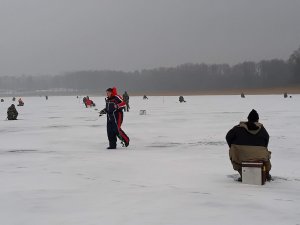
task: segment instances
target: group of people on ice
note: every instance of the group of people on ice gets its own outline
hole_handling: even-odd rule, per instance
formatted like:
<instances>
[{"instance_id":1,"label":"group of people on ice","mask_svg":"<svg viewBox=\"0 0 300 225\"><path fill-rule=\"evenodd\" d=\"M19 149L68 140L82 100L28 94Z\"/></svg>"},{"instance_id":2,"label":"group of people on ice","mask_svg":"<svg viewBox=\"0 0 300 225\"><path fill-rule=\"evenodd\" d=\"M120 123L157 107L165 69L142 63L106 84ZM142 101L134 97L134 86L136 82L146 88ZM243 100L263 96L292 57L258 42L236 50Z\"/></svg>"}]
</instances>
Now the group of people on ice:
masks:
<instances>
[{"instance_id":1,"label":"group of people on ice","mask_svg":"<svg viewBox=\"0 0 300 225\"><path fill-rule=\"evenodd\" d=\"M226 140L229 147L229 157L233 167L241 176L238 180L242 181L242 163L246 161L255 162L263 162L266 174L266 179L270 181L272 178L270 174L271 166L270 157L271 159L271 153L268 149L269 139L269 135L267 131L259 121L259 115L256 110L253 109L248 116L247 121L241 122L230 130L229 131L226 136ZM117 149L117 139L120 139L124 148L129 146L130 139L121 127L124 119L124 111L129 111L130 108L129 103L129 96L126 91L122 96L118 95L117 89L115 87L106 89L106 103L105 108L100 111L100 116L106 114L107 120L107 135L109 143L108 149ZM7 120L16 120L18 116L18 111L13 103L7 110ZM95 104L87 95L83 100L86 107L96 106ZM24 101L20 98L18 101L18 106L24 106ZM183 96L179 96L179 102L185 102ZM143 99L149 99L144 94Z\"/></svg>"},{"instance_id":2,"label":"group of people on ice","mask_svg":"<svg viewBox=\"0 0 300 225\"><path fill-rule=\"evenodd\" d=\"M124 114L123 110L128 112L130 108L129 103L129 96L127 92L124 93L123 96L118 95L116 87L106 89L106 104L105 108L100 111L100 116L107 114L107 135L109 143L108 149L117 149L117 140L120 139L123 147L128 147L130 139L126 134L121 127L123 122ZM91 100L89 96L83 97L83 102L86 108L96 106L96 104Z\"/></svg>"},{"instance_id":3,"label":"group of people on ice","mask_svg":"<svg viewBox=\"0 0 300 225\"><path fill-rule=\"evenodd\" d=\"M270 174L271 166L270 157L271 159L271 153L268 149L269 135L262 123L259 123L259 115L256 110L253 109L248 116L248 121L240 123L229 131L226 136L226 140L230 149L229 152L229 157L233 167L240 175L239 181L242 181L242 162L248 161L257 162L263 162L266 174L266 178L269 182L272 178ZM123 98L117 94L117 89L115 88L108 88L106 91L107 98L106 99L106 107L100 111L100 116L107 114L107 134L109 142L109 145L107 149L116 149L117 145L117 138L120 139L123 146L128 147L130 139L126 134L121 127L123 120L123 109L129 106L129 96L123 95ZM185 102L181 95L180 102Z\"/></svg>"},{"instance_id":4,"label":"group of people on ice","mask_svg":"<svg viewBox=\"0 0 300 225\"><path fill-rule=\"evenodd\" d=\"M15 104L11 104L11 105L7 110L7 119L10 120L17 120L19 114L16 108ZM19 98L17 107L18 106L24 106L24 101L20 98ZM12 101L15 101L16 99L17 98L13 97ZM0 102L4 102L4 99L0 99L3 100Z\"/></svg>"}]
</instances>

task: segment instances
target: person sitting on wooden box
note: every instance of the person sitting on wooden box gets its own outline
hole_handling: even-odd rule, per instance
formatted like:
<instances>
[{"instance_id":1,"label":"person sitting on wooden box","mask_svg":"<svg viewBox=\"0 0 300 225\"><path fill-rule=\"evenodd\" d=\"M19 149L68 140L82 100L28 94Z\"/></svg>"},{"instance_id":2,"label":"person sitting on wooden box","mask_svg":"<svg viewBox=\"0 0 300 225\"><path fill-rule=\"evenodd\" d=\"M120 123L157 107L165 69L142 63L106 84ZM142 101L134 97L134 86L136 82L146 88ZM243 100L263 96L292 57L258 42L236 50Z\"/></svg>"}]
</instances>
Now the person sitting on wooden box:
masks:
<instances>
[{"instance_id":1,"label":"person sitting on wooden box","mask_svg":"<svg viewBox=\"0 0 300 225\"><path fill-rule=\"evenodd\" d=\"M271 180L271 176L269 172L271 169L271 162L270 164L271 153L268 149L269 137L268 133L262 124L258 122L259 120L259 116L257 112L253 109L248 116L248 122L240 122L240 124L234 127L228 132L226 136L226 140L230 148L229 152L229 156L234 170L238 171L241 176L242 170L242 162L263 162L265 166L267 180L270 181ZM241 177L239 180L241 181Z\"/></svg>"}]
</instances>

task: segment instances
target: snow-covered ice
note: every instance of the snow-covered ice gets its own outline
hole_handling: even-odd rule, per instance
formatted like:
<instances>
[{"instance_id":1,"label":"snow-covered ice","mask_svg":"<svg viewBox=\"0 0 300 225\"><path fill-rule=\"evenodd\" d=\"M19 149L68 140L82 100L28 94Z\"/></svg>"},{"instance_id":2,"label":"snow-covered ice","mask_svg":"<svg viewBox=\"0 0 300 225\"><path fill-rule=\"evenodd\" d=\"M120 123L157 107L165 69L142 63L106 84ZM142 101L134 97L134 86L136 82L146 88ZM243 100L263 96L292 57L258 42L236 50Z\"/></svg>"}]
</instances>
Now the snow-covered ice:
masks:
<instances>
[{"instance_id":1,"label":"snow-covered ice","mask_svg":"<svg viewBox=\"0 0 300 225\"><path fill-rule=\"evenodd\" d=\"M149 97L148 102L139 97L130 98L131 111L125 114L123 128L131 139L130 146L126 149L119 146L119 150L107 150L106 117L99 117L94 109L86 109L77 97L50 97L47 102L44 97L24 97L25 106L17 108L19 115L19 121L6 121L6 111L11 102L11 98L5 98L5 102L0 104L0 214L0 224L9 225L166 225L269 224L300 224L300 96L296 95L291 99L285 99L277 94L267 96L246 96L245 100L237 96L186 96L187 103L180 104L177 97ZM270 146L273 168L271 173L276 180L263 186L245 185L234 181L235 174L228 158L228 147L225 141L227 131L246 117L252 108L258 111L262 122L270 134ZM92 98L101 110L104 106L104 97ZM147 110L147 115L138 115L141 109Z\"/></svg>"}]
</instances>

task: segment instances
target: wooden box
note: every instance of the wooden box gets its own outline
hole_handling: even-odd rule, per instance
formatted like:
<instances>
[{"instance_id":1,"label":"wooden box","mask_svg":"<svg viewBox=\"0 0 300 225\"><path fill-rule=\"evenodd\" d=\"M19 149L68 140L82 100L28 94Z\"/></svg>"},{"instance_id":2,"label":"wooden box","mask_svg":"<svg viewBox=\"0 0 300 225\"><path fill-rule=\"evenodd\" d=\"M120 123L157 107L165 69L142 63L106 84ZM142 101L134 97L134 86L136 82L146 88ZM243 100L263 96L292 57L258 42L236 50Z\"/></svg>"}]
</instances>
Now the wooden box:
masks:
<instances>
[{"instance_id":1,"label":"wooden box","mask_svg":"<svg viewBox=\"0 0 300 225\"><path fill-rule=\"evenodd\" d=\"M266 180L266 174L265 167L263 162L243 162L242 165L242 183L246 184L257 185L264 185Z\"/></svg>"}]
</instances>

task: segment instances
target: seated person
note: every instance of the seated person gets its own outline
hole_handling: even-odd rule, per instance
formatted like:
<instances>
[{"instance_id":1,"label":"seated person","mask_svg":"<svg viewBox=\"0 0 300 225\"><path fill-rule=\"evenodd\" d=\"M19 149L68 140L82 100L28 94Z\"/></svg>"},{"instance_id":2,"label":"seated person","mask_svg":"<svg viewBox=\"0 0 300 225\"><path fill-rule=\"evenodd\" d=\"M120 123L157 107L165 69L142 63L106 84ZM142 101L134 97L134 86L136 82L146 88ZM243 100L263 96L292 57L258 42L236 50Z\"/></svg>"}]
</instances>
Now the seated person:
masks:
<instances>
[{"instance_id":1,"label":"seated person","mask_svg":"<svg viewBox=\"0 0 300 225\"><path fill-rule=\"evenodd\" d=\"M24 103L22 99L20 98L18 101L19 105L18 103L18 106L24 106Z\"/></svg>"},{"instance_id":2,"label":"seated person","mask_svg":"<svg viewBox=\"0 0 300 225\"><path fill-rule=\"evenodd\" d=\"M86 99L85 104L86 107L91 107L92 105L92 101L90 99Z\"/></svg>"},{"instance_id":3,"label":"seated person","mask_svg":"<svg viewBox=\"0 0 300 225\"><path fill-rule=\"evenodd\" d=\"M226 140L230 148L229 153L230 159L234 170L238 171L241 176L242 174L242 162L263 162L266 169L267 180L270 181L272 176L268 173L271 169L271 162L270 164L271 153L268 149L269 137L268 133L262 124L257 121L259 121L259 117L258 113L253 109L248 116L248 122L240 122L240 124L234 127L228 132L226 136ZM241 181L241 178L238 180Z\"/></svg>"},{"instance_id":4,"label":"seated person","mask_svg":"<svg viewBox=\"0 0 300 225\"><path fill-rule=\"evenodd\" d=\"M183 102L187 102L185 101L183 96L180 96L179 98L179 102L182 103Z\"/></svg>"},{"instance_id":5,"label":"seated person","mask_svg":"<svg viewBox=\"0 0 300 225\"><path fill-rule=\"evenodd\" d=\"M17 110L16 109L14 104L13 104L8 108L7 113L7 119L10 120L17 120L18 114Z\"/></svg>"}]
</instances>

